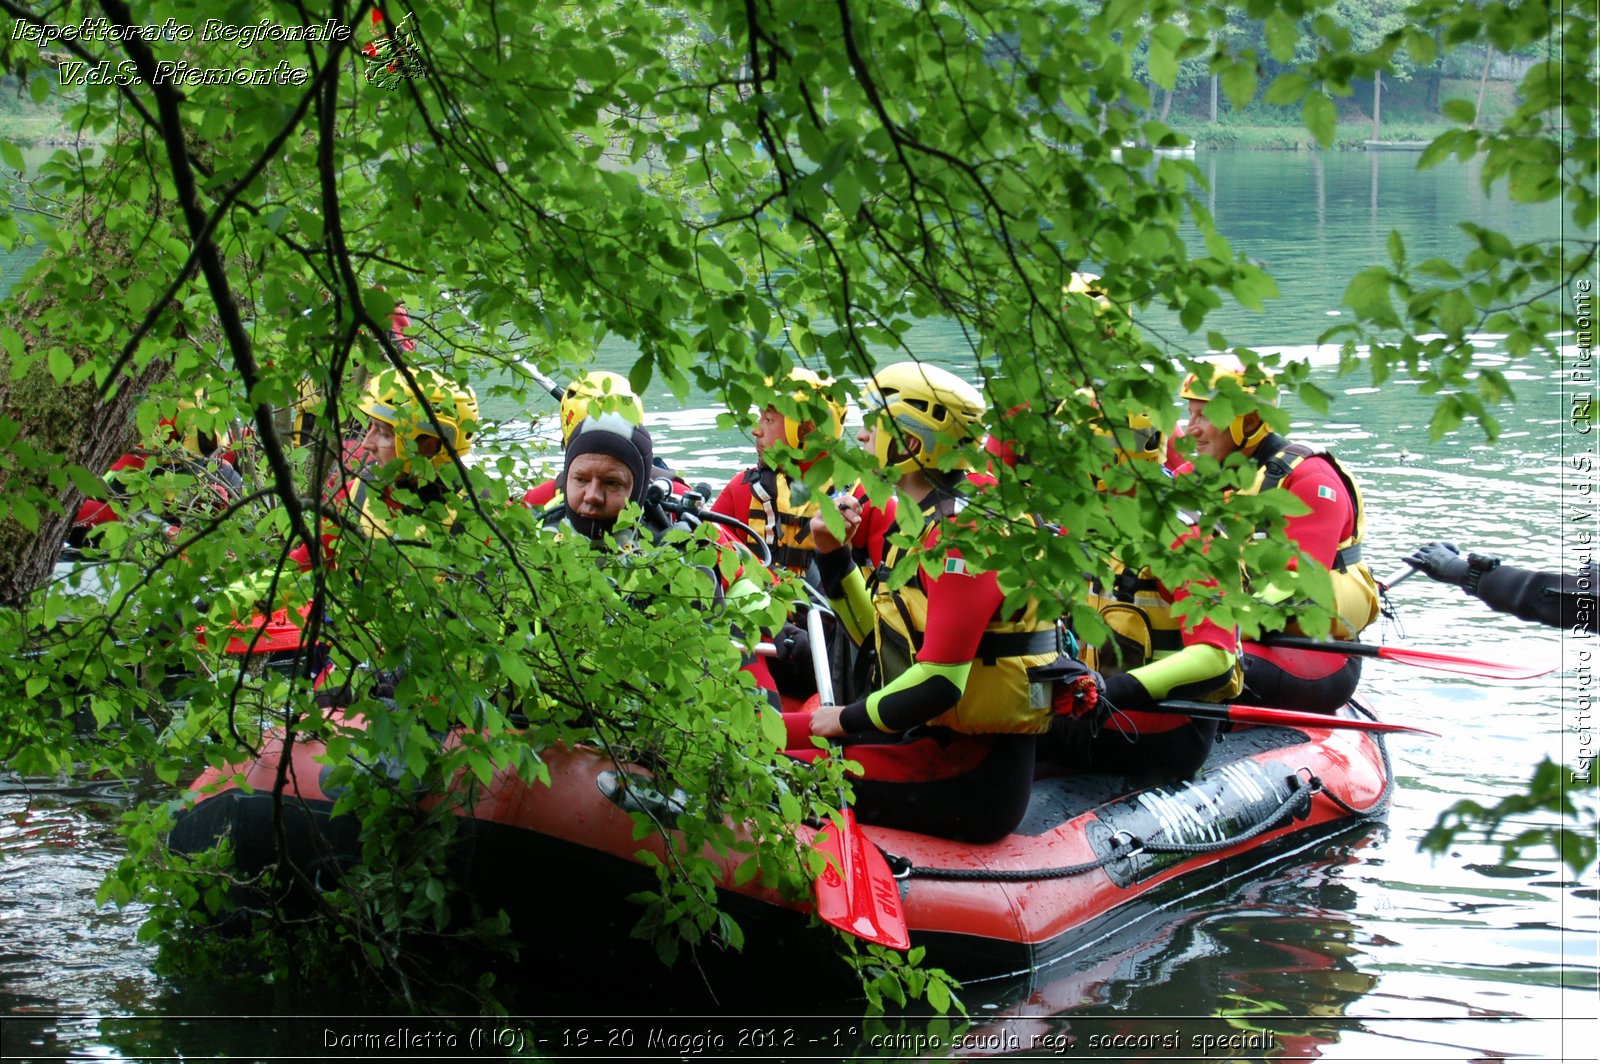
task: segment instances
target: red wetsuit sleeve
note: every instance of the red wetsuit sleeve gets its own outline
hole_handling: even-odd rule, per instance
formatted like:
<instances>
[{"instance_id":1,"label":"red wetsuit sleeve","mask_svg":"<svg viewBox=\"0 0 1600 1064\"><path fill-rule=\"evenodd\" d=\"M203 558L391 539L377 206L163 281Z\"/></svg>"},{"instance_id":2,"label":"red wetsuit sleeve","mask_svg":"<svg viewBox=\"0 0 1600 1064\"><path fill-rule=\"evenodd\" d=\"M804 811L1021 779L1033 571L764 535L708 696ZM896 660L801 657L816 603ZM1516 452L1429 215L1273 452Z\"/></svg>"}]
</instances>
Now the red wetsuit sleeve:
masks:
<instances>
[{"instance_id":1,"label":"red wetsuit sleeve","mask_svg":"<svg viewBox=\"0 0 1600 1064\"><path fill-rule=\"evenodd\" d=\"M748 519L751 494L745 471L735 475L721 491L711 505L711 511L741 520Z\"/></svg>"},{"instance_id":2,"label":"red wetsuit sleeve","mask_svg":"<svg viewBox=\"0 0 1600 1064\"><path fill-rule=\"evenodd\" d=\"M74 522L75 526L93 527L117 520L116 514L110 503L97 500L86 500L77 511Z\"/></svg>"},{"instance_id":3,"label":"red wetsuit sleeve","mask_svg":"<svg viewBox=\"0 0 1600 1064\"><path fill-rule=\"evenodd\" d=\"M1003 601L996 573L971 574L965 571L965 562L958 551L951 550L943 571L934 576L920 570L918 575L928 599L927 625L922 647L916 659L933 664L958 664L973 661L985 630ZM924 540L924 551L931 552L938 539L938 531L935 527Z\"/></svg>"},{"instance_id":4,"label":"red wetsuit sleeve","mask_svg":"<svg viewBox=\"0 0 1600 1064\"><path fill-rule=\"evenodd\" d=\"M743 559L747 553L743 548L743 537L738 531L719 524L711 523L714 529L719 550L724 558L731 557L735 563L730 576L719 573L719 578L722 582L723 590L727 590L733 583L748 574ZM781 579L776 571L769 573L773 585Z\"/></svg>"},{"instance_id":5,"label":"red wetsuit sleeve","mask_svg":"<svg viewBox=\"0 0 1600 1064\"><path fill-rule=\"evenodd\" d=\"M553 501L557 493L556 482L553 478L529 489L523 497L523 505L531 509L543 509Z\"/></svg>"},{"instance_id":6,"label":"red wetsuit sleeve","mask_svg":"<svg viewBox=\"0 0 1600 1064\"><path fill-rule=\"evenodd\" d=\"M1183 646L1210 645L1231 653L1237 648L1236 630L1225 628L1204 617L1194 621L1191 614L1191 620L1180 627ZM1158 583L1158 593L1169 602L1176 605L1193 597L1198 593L1208 593L1216 591L1220 585L1214 579L1187 581L1175 590L1170 590L1163 584ZM1174 550L1179 549L1185 541L1198 538L1202 535L1197 528L1190 528L1172 544Z\"/></svg>"},{"instance_id":7,"label":"red wetsuit sleeve","mask_svg":"<svg viewBox=\"0 0 1600 1064\"><path fill-rule=\"evenodd\" d=\"M928 602L927 624L917 662L932 665L959 665L973 661L989 621L1003 601L995 573L966 573L960 552L951 551L938 574L917 573ZM885 729L901 731L928 721L958 704L963 691L944 675L931 674L880 698L876 709ZM875 730L863 698L845 708L840 717L841 725L851 731ZM930 550L937 539L937 527L924 539L923 550Z\"/></svg>"},{"instance_id":8,"label":"red wetsuit sleeve","mask_svg":"<svg viewBox=\"0 0 1600 1064\"><path fill-rule=\"evenodd\" d=\"M1339 542L1354 532L1354 511L1345 484L1332 465L1322 458L1312 457L1303 461L1280 484L1312 510L1308 514L1286 518L1285 534L1300 550L1326 567L1332 567Z\"/></svg>"},{"instance_id":9,"label":"red wetsuit sleeve","mask_svg":"<svg viewBox=\"0 0 1600 1064\"><path fill-rule=\"evenodd\" d=\"M74 519L74 525L93 527L118 520L117 515L109 500L99 500L87 499L80 507ZM140 471L144 469L147 463L146 456L130 452L118 457L107 470L104 476L115 494L116 489L111 480L113 474L126 470Z\"/></svg>"},{"instance_id":10,"label":"red wetsuit sleeve","mask_svg":"<svg viewBox=\"0 0 1600 1064\"><path fill-rule=\"evenodd\" d=\"M290 560L298 566L301 571L309 571L311 567L310 551L306 544L302 543L291 550L288 556ZM322 552L324 559L332 560L333 555L333 548L338 536L332 533L323 533L322 538Z\"/></svg>"},{"instance_id":11,"label":"red wetsuit sleeve","mask_svg":"<svg viewBox=\"0 0 1600 1064\"><path fill-rule=\"evenodd\" d=\"M1193 622L1191 614L1191 622L1181 626L1182 643L1185 647L1195 645L1211 645L1230 653L1236 649L1237 643L1235 632L1203 617ZM1195 588L1210 590L1217 588L1216 581L1195 581L1186 583L1175 591L1169 591L1164 585L1159 588L1161 594L1175 605L1193 597Z\"/></svg>"},{"instance_id":12,"label":"red wetsuit sleeve","mask_svg":"<svg viewBox=\"0 0 1600 1064\"><path fill-rule=\"evenodd\" d=\"M290 551L288 557L303 571L308 571L311 567L310 551L306 544L301 543ZM339 537L337 532L324 532L322 536L322 554L325 562L331 563L334 556L334 545ZM350 481L340 488L332 500L333 505L345 505L349 503L351 486L355 481Z\"/></svg>"},{"instance_id":13,"label":"red wetsuit sleeve","mask_svg":"<svg viewBox=\"0 0 1600 1064\"><path fill-rule=\"evenodd\" d=\"M747 478L748 470L735 475L718 495L711 505L711 511L744 522L749 521L752 493ZM719 531L725 534L735 536L741 543L746 538L742 532L718 525Z\"/></svg>"}]
</instances>

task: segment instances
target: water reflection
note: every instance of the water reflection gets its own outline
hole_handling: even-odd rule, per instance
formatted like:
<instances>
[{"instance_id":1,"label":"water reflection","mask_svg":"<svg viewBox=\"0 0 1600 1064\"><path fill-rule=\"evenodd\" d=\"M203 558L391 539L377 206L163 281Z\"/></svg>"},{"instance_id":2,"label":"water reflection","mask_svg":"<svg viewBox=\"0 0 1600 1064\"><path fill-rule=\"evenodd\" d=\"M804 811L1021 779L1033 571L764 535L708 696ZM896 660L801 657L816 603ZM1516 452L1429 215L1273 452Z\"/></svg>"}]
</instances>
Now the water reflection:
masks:
<instances>
[{"instance_id":1,"label":"water reflection","mask_svg":"<svg viewBox=\"0 0 1600 1064\"><path fill-rule=\"evenodd\" d=\"M1361 969L1361 935L1351 918L1357 895L1342 879L1374 837L1325 845L1326 855L1307 868L1303 862L1242 881L1231 891L1150 915L1142 926L1124 933L1023 984L1003 988L991 998L976 1029L1004 1031L1003 1043L1029 1050L1098 1057L1247 1056L1252 1059L1313 1059L1352 1025L1346 1014L1377 982L1377 976Z\"/></svg>"},{"instance_id":2,"label":"water reflection","mask_svg":"<svg viewBox=\"0 0 1600 1064\"><path fill-rule=\"evenodd\" d=\"M66 1046L76 1053L93 1052L101 1016L145 1008L158 982L150 970L155 951L133 940L140 914L95 906L95 893L121 851L112 827L127 798L127 789L111 784L8 780L0 780L0 1013L9 1017L0 1024L0 1059L61 1056ZM24 1021L30 1015L41 1017L36 1024Z\"/></svg>"}]
</instances>

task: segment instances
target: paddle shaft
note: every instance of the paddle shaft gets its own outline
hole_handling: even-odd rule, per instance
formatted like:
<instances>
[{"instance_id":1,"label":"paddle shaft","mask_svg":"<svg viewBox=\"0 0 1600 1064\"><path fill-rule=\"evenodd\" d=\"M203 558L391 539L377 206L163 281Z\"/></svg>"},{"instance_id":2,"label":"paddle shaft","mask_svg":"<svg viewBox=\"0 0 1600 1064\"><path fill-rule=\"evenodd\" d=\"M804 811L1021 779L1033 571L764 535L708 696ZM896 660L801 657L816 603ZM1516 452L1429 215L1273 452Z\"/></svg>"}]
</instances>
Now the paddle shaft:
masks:
<instances>
[{"instance_id":1,"label":"paddle shaft","mask_svg":"<svg viewBox=\"0 0 1600 1064\"><path fill-rule=\"evenodd\" d=\"M1275 708L1174 700L1167 700L1137 711L1186 716L1232 723L1367 731L1372 732L1408 732L1436 736L1435 732L1408 725L1343 717L1327 714Z\"/></svg>"},{"instance_id":2,"label":"paddle shaft","mask_svg":"<svg viewBox=\"0 0 1600 1064\"><path fill-rule=\"evenodd\" d=\"M1377 581L1381 589L1386 591L1392 589L1402 582L1412 577L1418 572L1416 568L1406 565L1386 578Z\"/></svg>"},{"instance_id":3,"label":"paddle shaft","mask_svg":"<svg viewBox=\"0 0 1600 1064\"><path fill-rule=\"evenodd\" d=\"M1466 657L1413 648L1377 645L1350 641L1319 640L1279 633L1264 637L1261 641L1266 646L1375 658L1440 671L1493 679L1524 680L1546 675L1558 666L1553 663L1518 663Z\"/></svg>"},{"instance_id":4,"label":"paddle shaft","mask_svg":"<svg viewBox=\"0 0 1600 1064\"><path fill-rule=\"evenodd\" d=\"M1312 638L1281 633L1263 634L1260 641L1263 645L1294 650L1306 650L1362 657L1381 657L1380 652L1386 648L1377 645L1359 642Z\"/></svg>"},{"instance_id":5,"label":"paddle shaft","mask_svg":"<svg viewBox=\"0 0 1600 1064\"><path fill-rule=\"evenodd\" d=\"M818 694L822 705L835 705L835 695L830 665L828 659L825 632L820 611L814 608L806 610L807 618L807 629Z\"/></svg>"},{"instance_id":6,"label":"paddle shaft","mask_svg":"<svg viewBox=\"0 0 1600 1064\"><path fill-rule=\"evenodd\" d=\"M516 364L537 383L548 391L551 396L559 401L564 397L565 390L552 379L539 370L529 362L521 361Z\"/></svg>"}]
</instances>

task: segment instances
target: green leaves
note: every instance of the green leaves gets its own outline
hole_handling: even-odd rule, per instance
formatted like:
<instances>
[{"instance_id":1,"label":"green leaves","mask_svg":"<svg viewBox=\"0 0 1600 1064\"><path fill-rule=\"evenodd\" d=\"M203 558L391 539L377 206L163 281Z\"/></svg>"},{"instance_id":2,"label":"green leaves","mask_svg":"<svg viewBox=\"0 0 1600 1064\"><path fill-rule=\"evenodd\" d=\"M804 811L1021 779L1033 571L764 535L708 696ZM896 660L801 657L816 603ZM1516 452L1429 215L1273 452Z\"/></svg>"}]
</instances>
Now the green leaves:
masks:
<instances>
[{"instance_id":1,"label":"green leaves","mask_svg":"<svg viewBox=\"0 0 1600 1064\"><path fill-rule=\"evenodd\" d=\"M1177 51L1183 44L1185 34L1175 23L1163 23L1150 30L1148 62L1151 77L1157 84L1170 89L1175 83L1178 65Z\"/></svg>"},{"instance_id":2,"label":"green leaves","mask_svg":"<svg viewBox=\"0 0 1600 1064\"><path fill-rule=\"evenodd\" d=\"M1232 63L1223 68L1220 74L1220 84L1230 104L1236 108L1243 108L1253 100L1258 84L1257 74L1254 65L1246 61L1241 60Z\"/></svg>"},{"instance_id":3,"label":"green leaves","mask_svg":"<svg viewBox=\"0 0 1600 1064\"><path fill-rule=\"evenodd\" d=\"M1385 328L1399 328L1401 323L1390 296L1391 274L1383 267L1371 267L1354 277L1342 296L1343 303L1350 308L1363 320Z\"/></svg>"},{"instance_id":4,"label":"green leaves","mask_svg":"<svg viewBox=\"0 0 1600 1064\"><path fill-rule=\"evenodd\" d=\"M1324 93L1312 91L1305 95L1302 104L1302 120L1308 131L1312 133L1322 147L1330 147L1334 141L1336 129L1336 110L1330 97Z\"/></svg>"},{"instance_id":5,"label":"green leaves","mask_svg":"<svg viewBox=\"0 0 1600 1064\"><path fill-rule=\"evenodd\" d=\"M1278 63L1286 64L1293 58L1300 35L1299 27L1281 10L1275 8L1267 16L1263 23L1264 34L1269 53Z\"/></svg>"},{"instance_id":6,"label":"green leaves","mask_svg":"<svg viewBox=\"0 0 1600 1064\"><path fill-rule=\"evenodd\" d=\"M1445 810L1423 837L1418 847L1434 854L1447 853L1460 835L1480 833L1490 841L1498 836L1505 861L1514 861L1522 851L1542 846L1552 847L1575 877L1582 876L1594 863L1598 852L1592 828L1597 812L1595 800L1596 782L1592 769L1575 770L1547 758L1533 769L1524 793L1508 797L1490 807L1465 799ZM1502 829L1522 821L1539 825L1513 833Z\"/></svg>"}]
</instances>

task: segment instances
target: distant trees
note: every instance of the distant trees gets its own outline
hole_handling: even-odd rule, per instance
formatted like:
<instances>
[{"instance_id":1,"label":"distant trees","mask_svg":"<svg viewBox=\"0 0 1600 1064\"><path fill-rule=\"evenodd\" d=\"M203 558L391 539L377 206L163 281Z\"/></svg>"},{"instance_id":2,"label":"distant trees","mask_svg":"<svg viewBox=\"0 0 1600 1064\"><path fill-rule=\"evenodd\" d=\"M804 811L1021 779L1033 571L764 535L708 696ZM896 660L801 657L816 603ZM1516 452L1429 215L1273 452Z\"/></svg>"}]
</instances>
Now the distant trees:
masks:
<instances>
[{"instance_id":1,"label":"distant trees","mask_svg":"<svg viewBox=\"0 0 1600 1064\"><path fill-rule=\"evenodd\" d=\"M1249 63L1255 76L1253 87L1265 87L1273 78L1313 59L1321 48L1329 47L1361 55L1383 50L1389 59L1383 75L1374 75L1364 94L1369 116L1376 108L1371 88L1384 80L1405 82L1419 76L1428 78L1427 105L1437 111L1442 78L1488 79L1491 61L1507 54L1493 42L1451 48L1443 47L1441 27L1429 29L1427 44L1407 32L1413 25L1412 6L1400 0L1338 0L1328 5L1308 5L1296 14L1287 6L1255 11L1246 5L1194 10L1184 17L1191 39L1203 37L1206 43L1182 57L1170 77L1161 81L1159 118L1166 122L1175 96L1204 101L1209 118L1216 120L1215 97L1224 95L1233 108L1271 103L1258 94L1245 95L1244 88L1250 81L1238 64ZM1135 76L1152 80L1149 40L1135 54ZM1524 64L1536 58L1536 45L1531 41L1515 47ZM1407 48L1387 49L1384 42L1391 37L1412 38ZM1519 77L1510 66L1503 77ZM1162 73L1164 60L1158 59L1155 72ZM1229 77L1230 87L1224 89L1223 77ZM1481 90L1476 106L1482 108ZM1216 56L1227 57L1220 65Z\"/></svg>"}]
</instances>

